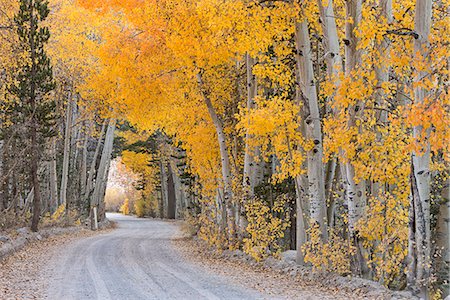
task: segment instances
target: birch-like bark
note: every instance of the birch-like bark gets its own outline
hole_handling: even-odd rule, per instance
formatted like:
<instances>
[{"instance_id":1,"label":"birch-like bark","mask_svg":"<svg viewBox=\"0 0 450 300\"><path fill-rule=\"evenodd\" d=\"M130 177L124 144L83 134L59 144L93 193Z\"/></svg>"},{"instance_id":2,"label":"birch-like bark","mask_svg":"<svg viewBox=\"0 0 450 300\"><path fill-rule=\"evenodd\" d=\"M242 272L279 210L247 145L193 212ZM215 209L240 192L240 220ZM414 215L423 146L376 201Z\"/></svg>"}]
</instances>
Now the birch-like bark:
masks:
<instances>
[{"instance_id":1,"label":"birch-like bark","mask_svg":"<svg viewBox=\"0 0 450 300\"><path fill-rule=\"evenodd\" d=\"M333 4L333 0L328 0L327 4L325 7L322 0L317 0L319 8L319 12L324 36L323 40L323 44L325 51L325 58L326 58L328 74L329 78L334 80L336 86L339 86L339 81L338 74L343 71L342 55L341 57L340 52L340 48L335 17Z\"/></svg>"},{"instance_id":2,"label":"birch-like bark","mask_svg":"<svg viewBox=\"0 0 450 300\"><path fill-rule=\"evenodd\" d=\"M51 158L49 164L49 171L50 193L50 210L52 213L56 210L58 203L58 195L57 174L57 158L56 139L54 136L51 140L51 147L50 152Z\"/></svg>"},{"instance_id":3,"label":"birch-like bark","mask_svg":"<svg viewBox=\"0 0 450 300\"><path fill-rule=\"evenodd\" d=\"M234 216L232 201L232 180L231 175L230 164L226 142L226 138L225 134L223 130L223 125L214 108L208 93L204 85L201 71L197 75L197 79L198 85L202 95L204 101L208 109L211 118L216 129L216 133L218 138L221 160L222 172L223 194L223 204L226 208L227 212L228 235L236 233L235 227Z\"/></svg>"},{"instance_id":4,"label":"birch-like bark","mask_svg":"<svg viewBox=\"0 0 450 300\"><path fill-rule=\"evenodd\" d=\"M86 192L87 178L87 164L88 148L88 144L89 138L88 134L90 127L90 126L87 128L85 128L84 138L83 143L82 152L80 176L80 195L84 196Z\"/></svg>"},{"instance_id":5,"label":"birch-like bark","mask_svg":"<svg viewBox=\"0 0 450 300\"><path fill-rule=\"evenodd\" d=\"M105 132L106 126L107 121L105 120L101 128L99 137L97 143L93 158L90 165L88 177L86 184L85 194L83 195L84 197L84 203L88 203L87 202L92 191L93 185L94 176L96 173L96 165L98 157L100 153L101 145L102 147L103 136Z\"/></svg>"},{"instance_id":6,"label":"birch-like bark","mask_svg":"<svg viewBox=\"0 0 450 300\"><path fill-rule=\"evenodd\" d=\"M107 176L107 172L110 160L111 160L111 155L113 147L114 135L115 128L116 124L116 119L110 119L106 133L105 137L105 141L101 157L99 166L97 172L93 195L92 195L91 199L91 208L95 206L99 207L101 201L103 197L102 193L104 193L105 176Z\"/></svg>"},{"instance_id":7,"label":"birch-like bark","mask_svg":"<svg viewBox=\"0 0 450 300\"><path fill-rule=\"evenodd\" d=\"M356 232L356 224L363 215L366 204L365 180L358 180L353 163L347 157L347 161L345 165L346 173L346 197L348 205L348 225L350 238L354 241L356 248L357 269L356 271L363 275L367 273L368 269L364 259L365 250ZM346 13L347 21L345 27L345 73L346 77L351 77L361 62L361 50L357 49L358 41L355 31L361 20L361 14L362 0L348 0L346 3ZM356 119L362 115L364 103L359 99L356 104L348 108L349 117L348 124L350 128L356 126Z\"/></svg>"},{"instance_id":8,"label":"birch-like bark","mask_svg":"<svg viewBox=\"0 0 450 300\"><path fill-rule=\"evenodd\" d=\"M244 162L243 179L243 183L245 198L244 200L254 197L254 189L255 185L252 181L254 178L253 174L255 171L254 169L252 173L252 166L254 167L255 162L254 159L254 153L252 154L248 142L250 138L250 134L247 132L245 136L245 151ZM254 63L254 59L248 54L246 56L247 80L247 107L248 113L255 108L255 103L254 99L257 93L257 89L256 78L252 71Z\"/></svg>"},{"instance_id":9,"label":"birch-like bark","mask_svg":"<svg viewBox=\"0 0 450 300\"><path fill-rule=\"evenodd\" d=\"M376 101L377 107L385 107L385 100L386 96L382 88L382 84L389 81L389 66L385 63L389 58L390 48L390 44L387 40L383 38L376 46L379 56L379 65L375 65L375 72L377 80L377 86ZM385 18L388 24L392 24L393 20L392 7L392 0L380 0L381 11L381 15ZM383 123L387 123L387 111L381 109L378 114L378 119Z\"/></svg>"},{"instance_id":10,"label":"birch-like bark","mask_svg":"<svg viewBox=\"0 0 450 300\"><path fill-rule=\"evenodd\" d=\"M305 217L303 205L304 201L303 196L304 198L304 193L301 188L301 176L296 176L295 180L296 202L296 260L297 264L302 265L304 264L304 256L301 248L305 244L306 240L306 230L304 221Z\"/></svg>"},{"instance_id":11,"label":"birch-like bark","mask_svg":"<svg viewBox=\"0 0 450 300\"><path fill-rule=\"evenodd\" d=\"M298 85L308 114L305 119L306 127L306 137L314 142L314 147L307 152L309 190L310 210L311 221L318 225L323 240L328 240L327 228L325 188L324 175L324 167L322 162L323 154L323 149L321 123L318 100L315 82L311 52L311 46L307 22L305 21L296 24L296 56L298 76Z\"/></svg>"},{"instance_id":12,"label":"birch-like bark","mask_svg":"<svg viewBox=\"0 0 450 300\"><path fill-rule=\"evenodd\" d=\"M427 297L430 272L431 254L430 206L430 145L428 140L429 130L425 130L422 125L413 126L413 137L422 141L422 147L421 151L413 151L412 156L412 197L414 202L415 222L415 247L417 259L415 280L416 286L420 288L420 293L422 297ZM414 42L414 57L415 61L427 61L428 59L429 36L430 32L432 15L432 0L417 0L414 24L414 30L417 35ZM425 102L430 91L418 84L430 74L425 69L415 73L414 81L414 103L419 105Z\"/></svg>"},{"instance_id":13,"label":"birch-like bark","mask_svg":"<svg viewBox=\"0 0 450 300\"><path fill-rule=\"evenodd\" d=\"M104 220L106 211L105 198L106 191L108 183L109 173L110 168L111 164L111 159L108 159L106 165L107 163L106 169L104 173L104 175L101 181L101 184L99 196L99 206L98 204L99 209L98 211L99 221Z\"/></svg>"},{"instance_id":14,"label":"birch-like bark","mask_svg":"<svg viewBox=\"0 0 450 300\"><path fill-rule=\"evenodd\" d=\"M353 20L346 22L345 63L345 75L351 77L352 73L360 63L360 52L357 48L358 39L355 35L355 29L361 21L361 0L350 0L346 2L346 11L347 19ZM355 170L352 162L348 161L345 166L347 175L347 189L346 187L349 215L349 233L353 238L355 234L355 225L362 215L365 204L365 185L364 181L357 182L355 179ZM349 127L353 127L356 126L356 117L363 108L362 107L363 103L359 100L354 106L349 108Z\"/></svg>"},{"instance_id":15,"label":"birch-like bark","mask_svg":"<svg viewBox=\"0 0 450 300\"><path fill-rule=\"evenodd\" d=\"M71 132L72 122L72 115L73 111L72 106L72 92L69 92L66 114L64 141L63 163L62 172L60 192L60 199L59 205L64 205L67 209L67 197L68 175L69 169L70 147Z\"/></svg>"}]
</instances>

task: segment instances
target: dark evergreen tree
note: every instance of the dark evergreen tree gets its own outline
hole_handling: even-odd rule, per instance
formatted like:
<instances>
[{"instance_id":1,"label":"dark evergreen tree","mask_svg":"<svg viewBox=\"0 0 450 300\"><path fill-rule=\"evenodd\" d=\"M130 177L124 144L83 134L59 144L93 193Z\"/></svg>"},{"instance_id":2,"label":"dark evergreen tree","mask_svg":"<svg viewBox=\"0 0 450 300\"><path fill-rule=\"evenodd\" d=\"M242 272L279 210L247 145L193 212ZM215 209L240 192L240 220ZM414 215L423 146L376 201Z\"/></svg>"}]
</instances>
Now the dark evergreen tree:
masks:
<instances>
[{"instance_id":1,"label":"dark evergreen tree","mask_svg":"<svg viewBox=\"0 0 450 300\"><path fill-rule=\"evenodd\" d=\"M41 195L39 185L38 170L41 148L40 146L44 144L44 139L51 135L51 130L55 117L55 104L51 97L50 93L54 88L55 85L53 80L51 63L45 52L45 44L49 41L50 33L48 27L42 26L42 22L46 19L49 13L48 2L40 0L20 0L20 7L15 19L21 49L23 53L23 59L18 64L18 68L15 76L15 83L12 88L11 92L16 97L17 109L20 110L23 117L23 122L27 129L27 137L29 148L27 157L30 171L30 180L31 186L34 190L33 205L33 213L31 227L32 231L37 231L41 210Z\"/></svg>"}]
</instances>

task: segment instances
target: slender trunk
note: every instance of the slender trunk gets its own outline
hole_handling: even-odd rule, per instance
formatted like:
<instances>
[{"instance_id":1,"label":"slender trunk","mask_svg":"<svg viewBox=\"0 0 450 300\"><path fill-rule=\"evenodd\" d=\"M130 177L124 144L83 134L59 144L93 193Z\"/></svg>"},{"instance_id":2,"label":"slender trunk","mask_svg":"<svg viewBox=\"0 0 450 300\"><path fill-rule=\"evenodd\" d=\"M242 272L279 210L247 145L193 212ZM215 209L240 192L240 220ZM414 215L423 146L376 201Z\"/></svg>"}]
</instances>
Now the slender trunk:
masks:
<instances>
[{"instance_id":1,"label":"slender trunk","mask_svg":"<svg viewBox=\"0 0 450 300\"><path fill-rule=\"evenodd\" d=\"M101 145L102 147L103 136L105 132L106 126L107 121L105 120L101 128L99 137L97 143L93 158L90 165L88 177L86 184L86 187L84 197L84 203L87 203L88 200L92 191L93 185L94 176L96 173L96 165L98 157L100 153Z\"/></svg>"},{"instance_id":2,"label":"slender trunk","mask_svg":"<svg viewBox=\"0 0 450 300\"><path fill-rule=\"evenodd\" d=\"M297 176L295 179L296 203L296 260L297 264L304 265L304 256L301 248L305 244L306 240L306 230L304 221L305 217L303 205L304 201L304 193L301 188L301 180L302 182L301 176Z\"/></svg>"},{"instance_id":3,"label":"slender trunk","mask_svg":"<svg viewBox=\"0 0 450 300\"><path fill-rule=\"evenodd\" d=\"M416 140L420 139L423 141L421 152L413 151L412 156L412 178L411 183L415 214L415 241L417 260L415 281L416 279L416 286L420 288L420 293L422 297L427 298L430 273L431 255L430 203L430 145L428 140L429 130L424 130L423 126L420 124L413 127L413 136ZM417 35L414 42L414 60L417 62L428 62L428 56L429 36L431 27L432 11L432 0L417 0L414 25L415 32ZM425 102L429 92L426 88L418 84L420 82L429 75L425 67L423 70L416 72L414 80L414 103L419 105Z\"/></svg>"},{"instance_id":4,"label":"slender trunk","mask_svg":"<svg viewBox=\"0 0 450 300\"><path fill-rule=\"evenodd\" d=\"M91 209L94 207L100 207L103 201L104 197L104 192L105 176L107 176L107 173L111 156L113 146L115 126L116 126L116 119L110 119L106 133L105 137L105 141L101 157L99 166L97 171L95 185L92 197L91 198Z\"/></svg>"},{"instance_id":5,"label":"slender trunk","mask_svg":"<svg viewBox=\"0 0 450 300\"><path fill-rule=\"evenodd\" d=\"M305 106L308 113L305 120L306 126L306 137L313 142L314 147L307 152L308 175L309 187L309 193L311 220L318 225L323 240L328 240L327 227L325 189L323 160L323 149L321 123L318 100L315 82L311 52L311 45L309 35L307 22L296 23L296 56L298 76L298 87Z\"/></svg>"},{"instance_id":6,"label":"slender trunk","mask_svg":"<svg viewBox=\"0 0 450 300\"><path fill-rule=\"evenodd\" d=\"M58 203L58 195L57 174L57 159L56 154L57 156L56 150L57 152L56 145L56 138L54 137L51 141L51 147L50 151L51 159L49 163L49 170L50 192L50 212L54 212L57 207Z\"/></svg>"},{"instance_id":7,"label":"slender trunk","mask_svg":"<svg viewBox=\"0 0 450 300\"><path fill-rule=\"evenodd\" d=\"M235 227L234 216L232 201L232 181L230 168L230 164L226 142L226 138L223 129L223 125L214 108L208 93L205 88L201 71L197 75L198 85L211 118L216 129L219 145L221 160L222 172L223 194L223 204L226 208L227 212L228 236L231 240L232 236L236 233Z\"/></svg>"},{"instance_id":8,"label":"slender trunk","mask_svg":"<svg viewBox=\"0 0 450 300\"><path fill-rule=\"evenodd\" d=\"M60 192L60 200L59 204L64 206L67 210L67 197L68 175L69 169L70 147L71 130L72 124L72 101L73 103L72 96L71 90L69 93L66 114L65 130L64 139L63 165L62 172Z\"/></svg>"},{"instance_id":9,"label":"slender trunk","mask_svg":"<svg viewBox=\"0 0 450 300\"><path fill-rule=\"evenodd\" d=\"M254 196L254 185L251 181L254 169L252 173L252 167L254 167L254 153L252 154L248 143L250 136L247 131L245 138L245 151L243 177L243 184L245 197L246 199L250 198ZM255 103L254 99L257 93L256 78L252 71L254 63L254 59L248 54L246 56L247 80L247 108L248 112L255 108Z\"/></svg>"},{"instance_id":10,"label":"slender trunk","mask_svg":"<svg viewBox=\"0 0 450 300\"><path fill-rule=\"evenodd\" d=\"M161 157L160 164L160 178L161 194L161 198L159 210L160 214L160 218L162 218L166 217L166 216L165 212L167 207L166 203L167 203L166 183L165 166Z\"/></svg>"},{"instance_id":11,"label":"slender trunk","mask_svg":"<svg viewBox=\"0 0 450 300\"><path fill-rule=\"evenodd\" d=\"M34 1L29 1L30 21L30 34L31 70L31 78L29 103L30 105L32 114L30 122L30 137L31 141L30 150L30 172L31 182L34 190L33 205L33 213L31 227L31 231L37 232L41 211L41 198L38 175L38 167L39 159L37 135L38 127L38 122L36 114L36 84L35 80L36 72L36 55L35 42L33 33L37 31L37 26L35 17L33 14L34 6Z\"/></svg>"},{"instance_id":12,"label":"slender trunk","mask_svg":"<svg viewBox=\"0 0 450 300\"><path fill-rule=\"evenodd\" d=\"M87 163L88 149L88 145L89 137L87 132L86 133L85 131L84 136L82 154L80 176L80 196L84 196L86 194L87 182ZM86 131L87 131L88 128L86 128Z\"/></svg>"},{"instance_id":13,"label":"slender trunk","mask_svg":"<svg viewBox=\"0 0 450 300\"><path fill-rule=\"evenodd\" d=\"M111 164L111 160L108 160L107 163L106 169L104 173L104 175L101 181L99 204L99 210L98 208L99 214L98 212L99 221L101 221L105 219L106 208L105 201L105 196L108 183L109 173L110 168Z\"/></svg>"},{"instance_id":14,"label":"slender trunk","mask_svg":"<svg viewBox=\"0 0 450 300\"><path fill-rule=\"evenodd\" d=\"M389 66L384 62L389 60L390 44L386 39L382 39L380 43L376 45L379 57L379 64L375 68L375 72L377 79L377 83L376 104L379 107L385 107L385 102L386 96L384 91L382 87L382 84L389 81ZM392 6L392 0L380 0L381 11L381 15L385 18L388 24L391 24L393 21ZM388 116L387 111L383 110L378 111L378 120L384 124L387 122L387 118Z\"/></svg>"},{"instance_id":15,"label":"slender trunk","mask_svg":"<svg viewBox=\"0 0 450 300\"><path fill-rule=\"evenodd\" d=\"M340 49L339 40L338 36L333 4L333 0L328 0L326 7L323 0L317 0L319 8L319 12L324 36L323 40L323 44L325 52L325 56L327 64L328 75L330 79L334 80L336 86L340 86L339 85L338 77L339 73L343 71L342 57L340 54Z\"/></svg>"},{"instance_id":16,"label":"slender trunk","mask_svg":"<svg viewBox=\"0 0 450 300\"><path fill-rule=\"evenodd\" d=\"M356 224L363 215L366 203L366 188L365 181L356 177L355 169L350 157L347 157L347 161L345 165L346 173L346 195L348 206L348 220L349 234L351 239L354 243L356 248L356 272L364 275L368 273L368 269L365 260L365 250L358 236L356 229ZM355 31L361 20L361 12L362 0L350 0L346 2L346 13L347 21L345 27L345 73L346 77L352 77L359 66L361 62L361 50L357 49L358 41ZM356 121L357 117L362 115L364 103L359 99L356 104L348 108L348 124L349 128L357 126Z\"/></svg>"},{"instance_id":17,"label":"slender trunk","mask_svg":"<svg viewBox=\"0 0 450 300\"><path fill-rule=\"evenodd\" d=\"M327 218L328 222L327 222L329 229L334 227L335 214L336 206L336 197L333 192L337 190L338 181L340 180L340 168L338 168L338 164L336 159L332 159L330 162L328 171L327 172L326 188L327 210Z\"/></svg>"},{"instance_id":18,"label":"slender trunk","mask_svg":"<svg viewBox=\"0 0 450 300\"><path fill-rule=\"evenodd\" d=\"M169 161L167 165L168 173L168 182L167 180L168 188L167 190L168 194L168 209L167 207L168 213L168 219L175 219L176 211L176 201L175 188L174 177L172 169L170 162Z\"/></svg>"},{"instance_id":19,"label":"slender trunk","mask_svg":"<svg viewBox=\"0 0 450 300\"><path fill-rule=\"evenodd\" d=\"M30 165L31 163L31 175L32 185L34 190L33 205L33 215L32 219L31 230L35 232L38 231L38 226L40 218L41 208L41 198L39 182L38 177L38 158L37 135L37 131L36 129L37 125L34 120L34 124L30 127L31 143L31 157L30 155L31 160Z\"/></svg>"}]
</instances>

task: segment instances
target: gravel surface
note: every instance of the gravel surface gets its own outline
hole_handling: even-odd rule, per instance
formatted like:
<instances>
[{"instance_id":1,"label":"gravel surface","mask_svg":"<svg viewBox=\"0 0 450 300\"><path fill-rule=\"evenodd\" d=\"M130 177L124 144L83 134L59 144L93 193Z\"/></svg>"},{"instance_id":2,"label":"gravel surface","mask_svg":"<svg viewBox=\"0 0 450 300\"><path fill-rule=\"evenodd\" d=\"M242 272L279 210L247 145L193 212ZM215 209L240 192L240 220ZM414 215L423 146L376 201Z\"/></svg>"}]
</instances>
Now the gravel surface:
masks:
<instances>
[{"instance_id":1,"label":"gravel surface","mask_svg":"<svg viewBox=\"0 0 450 300\"><path fill-rule=\"evenodd\" d=\"M357 291L347 292L303 282L279 273L232 261L216 258L206 254L190 240L183 238L178 222L165 221L153 219L142 219L110 213L107 217L117 223L117 229L98 233L84 230L74 234L53 237L33 243L15 254L0 262L0 299L166 299L364 299Z\"/></svg>"},{"instance_id":2,"label":"gravel surface","mask_svg":"<svg viewBox=\"0 0 450 300\"><path fill-rule=\"evenodd\" d=\"M53 275L52 270L49 266L49 262L65 251L66 246L80 239L89 237L99 233L88 230L80 229L78 230L66 230L66 233L60 234L58 229L58 234L49 236L41 240L34 240L21 248L22 249L12 254L0 261L0 299L4 300L15 299L44 299L49 281Z\"/></svg>"},{"instance_id":3,"label":"gravel surface","mask_svg":"<svg viewBox=\"0 0 450 300\"><path fill-rule=\"evenodd\" d=\"M53 274L48 286L47 295L48 299L258 299L265 298L255 290L244 288L231 282L225 278L212 273L185 260L173 246L171 240L180 236L179 226L174 222L151 219L139 219L134 217L112 214L107 217L117 222L117 229L109 233L84 239L71 244L64 249L62 254L50 266Z\"/></svg>"}]
</instances>

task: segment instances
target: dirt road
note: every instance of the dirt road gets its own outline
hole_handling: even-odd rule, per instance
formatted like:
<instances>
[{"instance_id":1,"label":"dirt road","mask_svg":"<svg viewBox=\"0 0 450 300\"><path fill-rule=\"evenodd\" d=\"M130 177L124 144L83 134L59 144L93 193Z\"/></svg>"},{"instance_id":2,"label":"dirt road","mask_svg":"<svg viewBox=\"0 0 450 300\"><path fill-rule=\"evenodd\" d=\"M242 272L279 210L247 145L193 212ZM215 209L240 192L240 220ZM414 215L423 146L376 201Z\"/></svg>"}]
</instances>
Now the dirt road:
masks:
<instances>
[{"instance_id":1,"label":"dirt road","mask_svg":"<svg viewBox=\"0 0 450 300\"><path fill-rule=\"evenodd\" d=\"M47 294L49 299L191 299L257 299L266 298L255 290L237 286L221 276L210 274L204 269L185 261L171 245L171 239L182 237L177 225L172 222L149 219L139 219L134 217L111 214L107 217L117 222L119 228L109 233L84 239L76 242L66 249L60 249L64 252L48 267L53 270Z\"/></svg>"}]
</instances>

